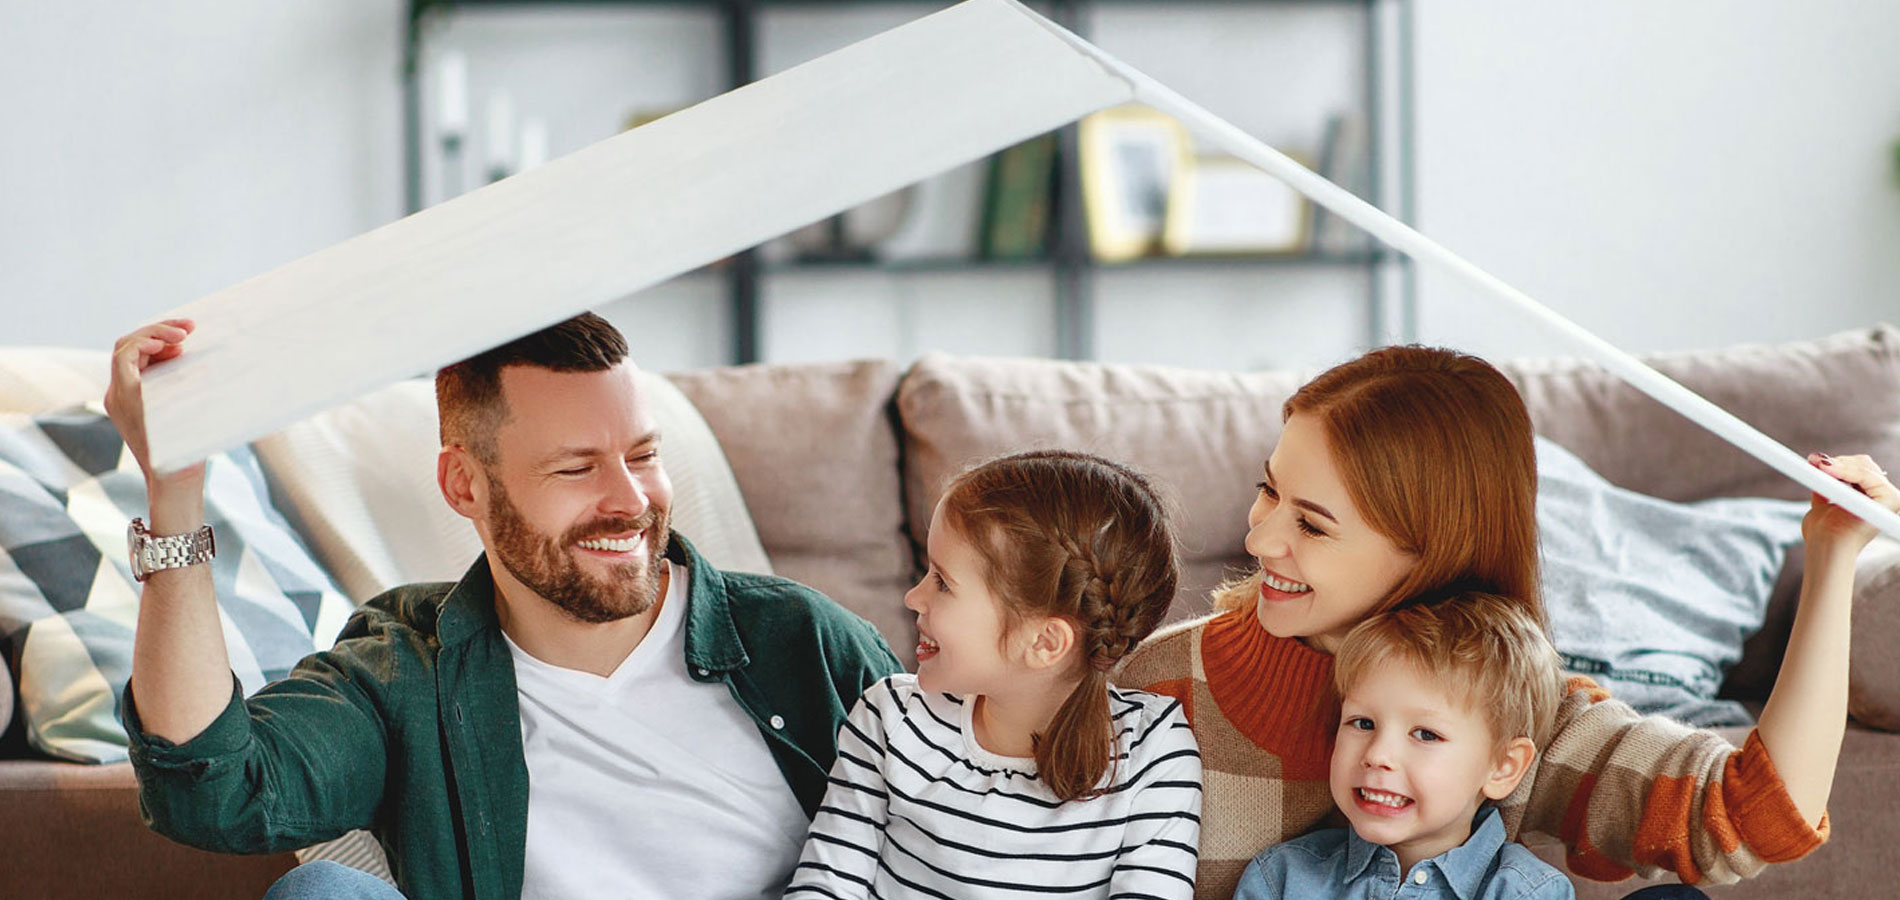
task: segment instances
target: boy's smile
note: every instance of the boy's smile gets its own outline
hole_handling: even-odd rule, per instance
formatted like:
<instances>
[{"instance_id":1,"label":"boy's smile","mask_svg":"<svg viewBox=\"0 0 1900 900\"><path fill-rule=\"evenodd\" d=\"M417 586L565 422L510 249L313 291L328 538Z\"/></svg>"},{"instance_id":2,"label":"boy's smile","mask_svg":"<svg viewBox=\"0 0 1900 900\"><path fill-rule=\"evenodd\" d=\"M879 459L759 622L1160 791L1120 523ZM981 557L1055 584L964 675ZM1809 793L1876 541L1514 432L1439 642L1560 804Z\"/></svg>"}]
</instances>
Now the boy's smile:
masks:
<instances>
[{"instance_id":1,"label":"boy's smile","mask_svg":"<svg viewBox=\"0 0 1900 900\"><path fill-rule=\"evenodd\" d=\"M1343 703L1340 728L1332 757L1331 782L1334 801L1362 839L1392 848L1404 869L1461 845L1470 835L1471 822L1483 798L1502 799L1516 783L1515 777L1502 787L1498 781L1502 752L1484 714L1440 687L1438 678L1406 662L1396 661L1370 669L1349 691Z\"/></svg>"}]
</instances>

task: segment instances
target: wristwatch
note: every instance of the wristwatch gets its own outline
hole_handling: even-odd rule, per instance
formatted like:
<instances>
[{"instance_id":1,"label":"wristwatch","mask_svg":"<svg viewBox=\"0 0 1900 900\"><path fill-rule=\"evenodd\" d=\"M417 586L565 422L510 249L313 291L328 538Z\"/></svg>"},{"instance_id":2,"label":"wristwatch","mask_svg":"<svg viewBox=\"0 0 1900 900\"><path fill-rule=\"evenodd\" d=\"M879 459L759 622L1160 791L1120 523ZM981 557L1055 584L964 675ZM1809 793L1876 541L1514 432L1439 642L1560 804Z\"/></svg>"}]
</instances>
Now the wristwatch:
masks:
<instances>
[{"instance_id":1,"label":"wristwatch","mask_svg":"<svg viewBox=\"0 0 1900 900\"><path fill-rule=\"evenodd\" d=\"M178 535L158 536L152 534L141 518L134 518L128 529L128 542L131 568L135 581L142 582L157 571L207 563L215 556L216 548L211 526L207 524L192 532Z\"/></svg>"}]
</instances>

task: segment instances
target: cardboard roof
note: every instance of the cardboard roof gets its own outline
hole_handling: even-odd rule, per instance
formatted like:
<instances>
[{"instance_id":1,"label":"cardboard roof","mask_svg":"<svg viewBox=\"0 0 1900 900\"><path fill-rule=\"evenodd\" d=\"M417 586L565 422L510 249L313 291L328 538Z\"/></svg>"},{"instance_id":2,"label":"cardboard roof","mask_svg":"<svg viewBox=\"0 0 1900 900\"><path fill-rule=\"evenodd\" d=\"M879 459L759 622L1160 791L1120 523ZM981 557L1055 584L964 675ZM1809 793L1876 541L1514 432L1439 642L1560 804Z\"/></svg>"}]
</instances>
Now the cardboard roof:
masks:
<instances>
[{"instance_id":1,"label":"cardboard roof","mask_svg":"<svg viewBox=\"0 0 1900 900\"><path fill-rule=\"evenodd\" d=\"M1345 219L1418 260L1444 267L1506 306L1531 317L1626 381L1790 477L1900 538L1900 517L1811 467L1804 458L1408 227L1013 0L969 0L395 222L194 301L168 314L197 320L187 354L149 371L144 389L151 459L160 470L178 468L381 386L433 369L691 270L1111 106L1139 101L1175 116L1204 140L1258 166Z\"/></svg>"}]
</instances>

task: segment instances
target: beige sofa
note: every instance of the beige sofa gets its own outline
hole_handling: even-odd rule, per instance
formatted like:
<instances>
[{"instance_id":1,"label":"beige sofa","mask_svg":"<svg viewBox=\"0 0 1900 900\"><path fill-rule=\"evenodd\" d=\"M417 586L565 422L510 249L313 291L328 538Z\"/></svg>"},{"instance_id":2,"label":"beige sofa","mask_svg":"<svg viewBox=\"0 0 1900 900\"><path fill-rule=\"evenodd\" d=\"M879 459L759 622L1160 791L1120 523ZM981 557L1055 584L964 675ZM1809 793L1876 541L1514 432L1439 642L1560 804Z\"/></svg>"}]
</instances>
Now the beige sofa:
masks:
<instances>
[{"instance_id":1,"label":"beige sofa","mask_svg":"<svg viewBox=\"0 0 1900 900\"><path fill-rule=\"evenodd\" d=\"M1244 515L1261 462L1278 436L1280 401L1310 373L1210 373L1143 367L930 356L904 371L887 362L747 366L680 374L654 386L667 410L668 464L679 484L678 526L723 566L771 569L816 586L874 622L908 660L915 636L900 596L916 575L915 554L939 484L966 462L1014 448L1072 446L1132 461L1165 483L1177 510L1186 573L1175 616L1205 612L1207 589L1239 564ZM433 422L425 382L389 389L276 434L257 445L276 497L344 591L359 600L383 585L416 578L454 577L474 551L473 538L432 495ZM171 845L138 826L129 768L17 758L0 761L0 894L7 896L254 897L295 859L215 857ZM1831 810L1833 839L1808 860L1716 892L1717 897L1861 896L1881 883L1900 860L1900 734L1900 700L1900 545L1881 541L1863 556L1856 599L1852 715ZM1900 330L1883 327L1818 341L1663 356L1653 361L1666 372L1798 450L1870 451L1889 463L1900 461ZM1558 360L1507 363L1540 429L1619 485L1678 502L1717 496L1804 497L1801 489L1592 367ZM1786 569L1763 626L1724 685L1724 694L1757 702L1770 686L1787 630L1799 559ZM20 351L0 351L0 409L39 409L97 390L98 354L59 355L63 381L56 389L24 385ZM1579 884L1581 897L1619 897L1639 885ZM33 379L45 381L46 356L32 357ZM8 754L28 757L14 726Z\"/></svg>"}]
</instances>

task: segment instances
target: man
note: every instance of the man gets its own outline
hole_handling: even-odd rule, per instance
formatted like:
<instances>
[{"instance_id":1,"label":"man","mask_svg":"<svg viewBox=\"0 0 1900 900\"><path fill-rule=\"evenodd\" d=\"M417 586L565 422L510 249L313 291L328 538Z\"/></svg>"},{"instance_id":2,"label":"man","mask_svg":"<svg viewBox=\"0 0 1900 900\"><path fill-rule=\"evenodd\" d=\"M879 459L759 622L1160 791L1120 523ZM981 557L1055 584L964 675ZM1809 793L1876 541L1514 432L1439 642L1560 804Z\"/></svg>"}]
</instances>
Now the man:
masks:
<instances>
[{"instance_id":1,"label":"man","mask_svg":"<svg viewBox=\"0 0 1900 900\"><path fill-rule=\"evenodd\" d=\"M186 844L227 852L272 852L304 846L359 827L375 830L406 897L777 897L795 863L835 754L836 729L862 689L900 667L874 629L815 592L785 580L716 570L668 528L671 488L660 460L660 436L617 330L588 313L445 368L436 377L442 441L436 472L445 500L476 527L485 550L458 583L401 586L369 602L345 627L336 644L247 700L238 697L223 646L203 531L203 466L160 475L148 466L140 385L145 368L181 354L192 323L176 319L145 327L118 342L106 406L147 476L151 520L134 539L160 551L144 585L125 718L144 811L155 829ZM278 886L326 896L381 883L335 867L301 867Z\"/></svg>"}]
</instances>

